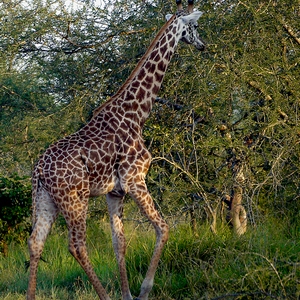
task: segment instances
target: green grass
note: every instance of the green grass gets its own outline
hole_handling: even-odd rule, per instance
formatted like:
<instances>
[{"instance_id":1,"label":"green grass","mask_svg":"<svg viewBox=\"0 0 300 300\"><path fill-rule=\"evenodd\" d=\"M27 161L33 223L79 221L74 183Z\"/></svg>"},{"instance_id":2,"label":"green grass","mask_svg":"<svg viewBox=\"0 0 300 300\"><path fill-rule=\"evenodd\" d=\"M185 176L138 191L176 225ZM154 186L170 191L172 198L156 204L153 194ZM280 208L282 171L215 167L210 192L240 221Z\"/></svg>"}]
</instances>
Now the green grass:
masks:
<instances>
[{"instance_id":1,"label":"green grass","mask_svg":"<svg viewBox=\"0 0 300 300\"><path fill-rule=\"evenodd\" d=\"M300 262L299 258L300 248L300 242L299 227L289 225L283 221L273 220L265 224L261 224L255 228L249 228L247 233L238 239L226 226L219 228L217 236L211 233L208 226L199 226L196 237L188 225L180 225L171 229L170 238L166 246L156 275L154 287L150 295L150 299L162 300L169 299L272 299L300 299ZM43 255L46 262L41 261L38 276L37 299L81 299L98 299L86 276L78 264L69 253L67 247L67 232L60 229L58 233L52 232L47 241ZM89 225L87 242L91 260L99 277L112 299L121 299L119 283L118 271L112 248L109 224L105 222L98 222L92 221ZM11 300L24 299L27 286L28 274L25 270L24 263L28 258L27 244L10 244L9 249L9 255L6 259L0 255L0 299ZM153 230L143 229L136 227L132 224L127 224L126 229L128 245L127 250L127 266L132 294L137 295L151 256L155 240Z\"/></svg>"}]
</instances>

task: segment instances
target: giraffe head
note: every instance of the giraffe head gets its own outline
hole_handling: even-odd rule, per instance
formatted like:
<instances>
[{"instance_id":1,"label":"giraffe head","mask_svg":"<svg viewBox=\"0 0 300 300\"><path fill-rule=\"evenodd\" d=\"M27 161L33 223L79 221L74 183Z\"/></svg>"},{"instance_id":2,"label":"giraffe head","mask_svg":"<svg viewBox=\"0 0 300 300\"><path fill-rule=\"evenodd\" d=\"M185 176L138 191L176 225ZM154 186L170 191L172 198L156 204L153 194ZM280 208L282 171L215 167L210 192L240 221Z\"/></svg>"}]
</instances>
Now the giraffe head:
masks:
<instances>
[{"instance_id":1,"label":"giraffe head","mask_svg":"<svg viewBox=\"0 0 300 300\"><path fill-rule=\"evenodd\" d=\"M205 44L202 39L201 39L197 30L198 26L198 20L203 13L200 11L193 11L193 0L188 0L188 10L186 11L183 10L181 0L176 0L178 7L178 11L176 12L176 16L175 20L177 20L179 24L179 31L181 35L180 40L188 44L194 45L197 49L202 51L205 50ZM171 15L167 15L166 18L168 20L173 16Z\"/></svg>"}]
</instances>

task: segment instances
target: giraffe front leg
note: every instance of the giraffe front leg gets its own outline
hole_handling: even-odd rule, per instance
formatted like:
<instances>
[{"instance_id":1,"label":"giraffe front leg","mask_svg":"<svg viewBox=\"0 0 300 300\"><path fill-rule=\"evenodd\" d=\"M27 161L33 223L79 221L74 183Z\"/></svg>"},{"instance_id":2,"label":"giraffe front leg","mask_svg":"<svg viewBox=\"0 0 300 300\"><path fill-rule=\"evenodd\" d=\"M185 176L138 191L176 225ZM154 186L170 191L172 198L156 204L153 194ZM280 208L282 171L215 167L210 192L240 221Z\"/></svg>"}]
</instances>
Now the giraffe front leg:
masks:
<instances>
[{"instance_id":1,"label":"giraffe front leg","mask_svg":"<svg viewBox=\"0 0 300 300\"><path fill-rule=\"evenodd\" d=\"M150 292L153 286L155 273L162 253L163 248L168 239L169 233L169 228L166 222L162 218L159 213L155 208L152 198L149 193L147 189L146 184L142 178L137 184L136 180L134 184L131 188L129 193L131 197L135 200L141 211L148 219L155 228L156 236L156 243L152 257L144 280L141 286L140 296L139 294L138 300L147 300Z\"/></svg>"},{"instance_id":2,"label":"giraffe front leg","mask_svg":"<svg viewBox=\"0 0 300 300\"><path fill-rule=\"evenodd\" d=\"M131 295L129 287L125 260L126 244L123 225L122 219L123 211L123 200L124 196L113 191L107 194L106 196L109 214L110 216L110 221L112 233L112 239L113 247L116 257L119 269L121 282L122 298L125 300L132 300L132 295Z\"/></svg>"}]
</instances>

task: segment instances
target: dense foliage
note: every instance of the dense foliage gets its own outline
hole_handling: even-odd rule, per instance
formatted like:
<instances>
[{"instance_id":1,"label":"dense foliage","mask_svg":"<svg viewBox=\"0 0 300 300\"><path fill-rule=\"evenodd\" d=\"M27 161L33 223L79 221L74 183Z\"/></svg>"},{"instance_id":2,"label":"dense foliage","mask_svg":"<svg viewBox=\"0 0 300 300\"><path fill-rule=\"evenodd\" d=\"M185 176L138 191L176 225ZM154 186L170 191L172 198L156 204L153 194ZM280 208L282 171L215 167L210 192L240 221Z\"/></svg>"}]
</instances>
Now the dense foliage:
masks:
<instances>
[{"instance_id":1,"label":"dense foliage","mask_svg":"<svg viewBox=\"0 0 300 300\"><path fill-rule=\"evenodd\" d=\"M3 252L6 256L7 252L8 243L14 240L20 241L21 240L28 235L31 227L29 221L28 223L28 218L31 211L30 209L31 205L31 188L27 181L23 178L19 178L19 177L15 175L9 178L5 177L0 177L0 252Z\"/></svg>"},{"instance_id":2,"label":"dense foliage","mask_svg":"<svg viewBox=\"0 0 300 300\"><path fill-rule=\"evenodd\" d=\"M157 299L299 299L300 130L299 121L300 93L300 37L299 26L300 8L298 0L282 1L278 0L218 1L203 0L195 3L204 14L199 21L199 33L207 44L207 50L201 53L189 46L180 44L173 58L152 113L144 128L145 142L153 155L153 163L147 178L148 186L157 206L170 225L170 239L162 256L151 297ZM9 249L9 257L0 256L0 299L23 299L28 279L21 267L29 257L24 237L28 236L30 215L30 174L35 161L48 145L80 128L92 115L93 110L117 91L148 47L155 34L164 23L164 16L176 10L174 0L87 1L41 0L2 0L0 7L0 251ZM95 293L77 262L67 252L67 234L61 217L46 245L39 271L38 296L42 299L95 299ZM118 272L113 252L105 203L102 199L91 199L87 240L90 256L100 278L112 298L120 298ZM148 223L141 220L135 205L128 201L125 210L125 223L128 245L127 257L130 285L133 295L137 295L152 252L154 240ZM238 192L246 211L250 227L243 236L237 239L226 224L226 205L230 205Z\"/></svg>"},{"instance_id":3,"label":"dense foliage","mask_svg":"<svg viewBox=\"0 0 300 300\"><path fill-rule=\"evenodd\" d=\"M242 192L244 205L252 225L271 215L280 218L287 218L292 222L299 217L300 131L299 127L300 37L298 29L300 13L299 3L295 0L287 2L255 0L245 2L235 1L201 1L200 9L205 12L199 23L199 33L207 43L207 50L201 54L191 47L181 44L174 56L152 114L144 129L145 140L154 158L148 178L148 185L160 210L167 217L189 214L192 219L209 219L213 223L219 215L223 217L223 199L232 196L238 186ZM28 1L4 0L0 5L0 175L7 176L16 173L20 176L29 175L38 156L49 144L81 127L90 117L94 109L117 90L145 51L151 40L164 22L164 15L175 10L175 1L103 1L99 7L92 1L72 2L41 0Z\"/></svg>"}]
</instances>

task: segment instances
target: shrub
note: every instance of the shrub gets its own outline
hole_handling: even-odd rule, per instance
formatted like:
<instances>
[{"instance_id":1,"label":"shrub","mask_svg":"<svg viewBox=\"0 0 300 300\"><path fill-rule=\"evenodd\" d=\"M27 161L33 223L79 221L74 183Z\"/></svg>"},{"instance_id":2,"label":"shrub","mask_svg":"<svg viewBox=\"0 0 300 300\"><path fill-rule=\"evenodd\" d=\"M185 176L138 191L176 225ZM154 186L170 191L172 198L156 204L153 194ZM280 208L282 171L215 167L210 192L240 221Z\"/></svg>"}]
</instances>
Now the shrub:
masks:
<instances>
[{"instance_id":1,"label":"shrub","mask_svg":"<svg viewBox=\"0 0 300 300\"><path fill-rule=\"evenodd\" d=\"M15 175L11 177L0 177L0 251L7 255L7 243L13 240L20 241L27 237L30 230L30 224L29 219L31 203L31 187L28 178L22 178Z\"/></svg>"}]
</instances>

